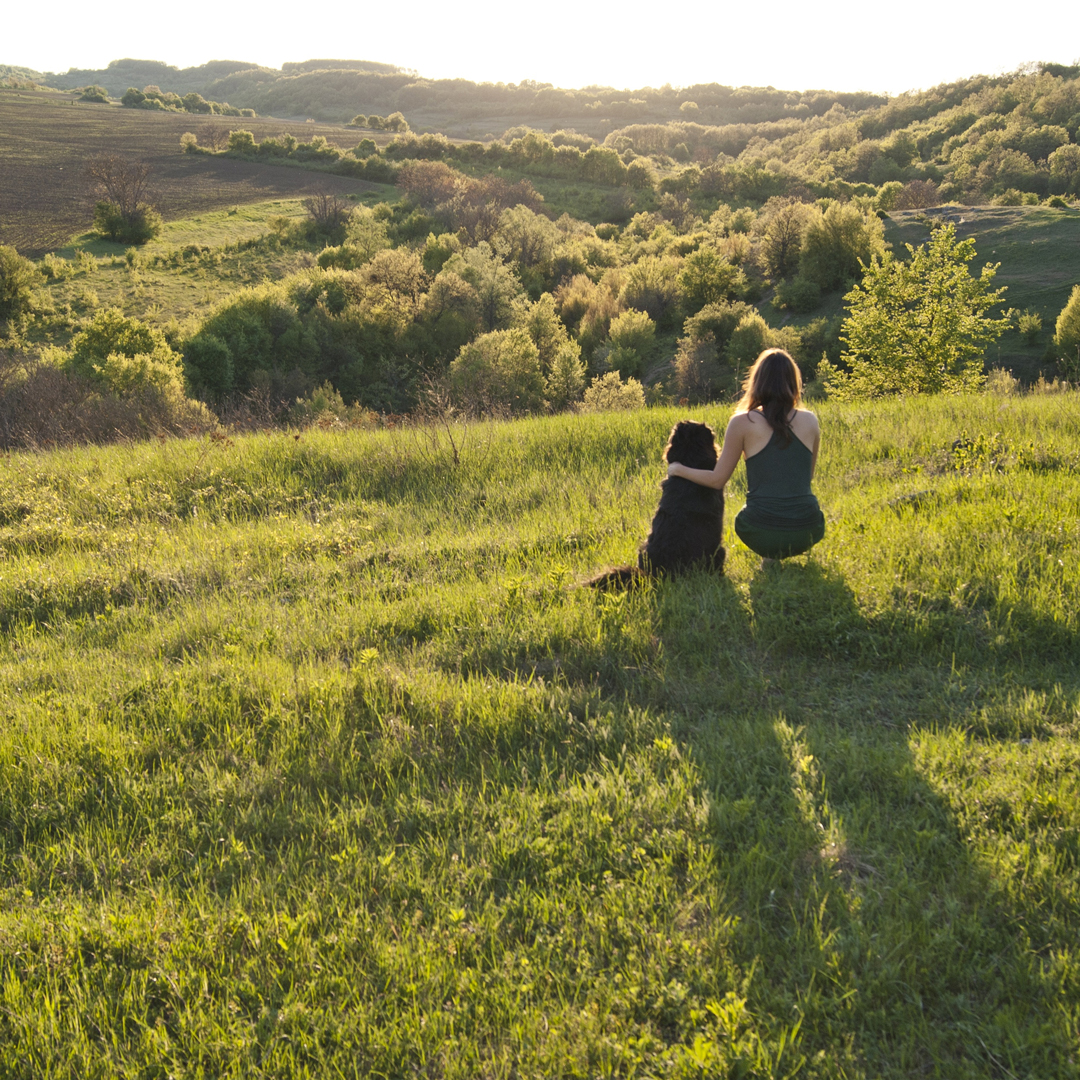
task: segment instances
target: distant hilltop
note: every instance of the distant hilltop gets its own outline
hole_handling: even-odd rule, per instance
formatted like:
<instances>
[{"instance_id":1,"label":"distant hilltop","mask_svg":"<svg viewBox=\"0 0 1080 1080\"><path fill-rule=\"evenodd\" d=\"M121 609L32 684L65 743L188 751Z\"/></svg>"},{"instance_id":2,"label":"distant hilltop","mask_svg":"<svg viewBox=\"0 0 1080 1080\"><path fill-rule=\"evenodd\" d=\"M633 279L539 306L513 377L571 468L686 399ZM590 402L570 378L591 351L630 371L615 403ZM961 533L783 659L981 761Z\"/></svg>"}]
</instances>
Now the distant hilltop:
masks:
<instances>
[{"instance_id":1,"label":"distant hilltop","mask_svg":"<svg viewBox=\"0 0 1080 1080\"><path fill-rule=\"evenodd\" d=\"M863 92L797 91L702 84L677 89L669 86L631 90L597 86L569 90L529 79L515 83L478 83L463 79L429 79L391 64L360 60L318 59L285 63L280 70L234 60L215 60L196 67L178 68L161 62L128 58L112 61L104 70L72 69L59 75L12 68L11 73L63 91L98 85L117 98L129 89L150 87L180 95L193 93L255 111L260 115L346 123L358 114L403 112L418 130L430 127L450 135L477 137L513 124L568 126L599 138L628 123L665 124L677 119L709 125L748 124L825 116L835 105L854 113L886 104L886 96Z\"/></svg>"}]
</instances>

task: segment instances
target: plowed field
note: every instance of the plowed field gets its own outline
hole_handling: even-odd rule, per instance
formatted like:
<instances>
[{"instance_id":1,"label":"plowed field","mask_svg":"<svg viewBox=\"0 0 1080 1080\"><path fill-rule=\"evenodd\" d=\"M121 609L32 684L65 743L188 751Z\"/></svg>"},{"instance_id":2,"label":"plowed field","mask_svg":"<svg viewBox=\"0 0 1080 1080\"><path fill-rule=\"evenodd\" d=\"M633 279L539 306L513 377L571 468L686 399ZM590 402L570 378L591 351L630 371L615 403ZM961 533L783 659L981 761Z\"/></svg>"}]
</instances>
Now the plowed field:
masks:
<instances>
[{"instance_id":1,"label":"plowed field","mask_svg":"<svg viewBox=\"0 0 1080 1080\"><path fill-rule=\"evenodd\" d=\"M34 257L64 245L72 235L90 227L94 197L81 176L84 160L100 152L116 152L152 162L158 206L166 220L220 207L299 195L317 186L343 194L370 189L370 183L301 169L211 157L183 155L178 143L182 133L192 131L206 144L215 133L223 138L231 128L252 130L258 139L288 130L305 142L318 133L346 148L360 137L355 133L335 126L276 120L146 112L99 104L74 103L72 96L30 91L0 91L0 243L14 245L22 254Z\"/></svg>"}]
</instances>

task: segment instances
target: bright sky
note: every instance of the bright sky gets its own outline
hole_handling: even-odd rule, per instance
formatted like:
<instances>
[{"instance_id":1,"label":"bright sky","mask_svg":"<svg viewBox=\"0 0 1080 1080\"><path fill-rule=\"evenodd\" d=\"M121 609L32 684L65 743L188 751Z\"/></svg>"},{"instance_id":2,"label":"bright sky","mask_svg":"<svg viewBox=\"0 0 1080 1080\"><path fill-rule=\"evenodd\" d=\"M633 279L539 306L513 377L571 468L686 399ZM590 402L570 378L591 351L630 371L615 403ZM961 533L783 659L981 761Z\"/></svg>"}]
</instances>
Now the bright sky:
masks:
<instances>
[{"instance_id":1,"label":"bright sky","mask_svg":"<svg viewBox=\"0 0 1080 1080\"><path fill-rule=\"evenodd\" d=\"M56 0L48 4L10 4L4 14L0 62L46 71L102 67L115 58L155 59L182 67L217 59L247 60L270 67L311 58L355 58L393 63L427 76L510 82L532 79L565 87L604 85L623 88L715 82L727 85L771 85L781 89L870 90L894 94L982 73L1010 71L1029 61L1075 62L1080 55L1080 5L1073 0L1046 0L1030 7L993 0L963 7L864 2L833 5L782 0L665 4L628 0L622 4L566 0L513 4L500 0L415 0L407 4L361 5L335 0L301 6L193 0L181 5L143 5L123 13L77 0Z\"/></svg>"}]
</instances>

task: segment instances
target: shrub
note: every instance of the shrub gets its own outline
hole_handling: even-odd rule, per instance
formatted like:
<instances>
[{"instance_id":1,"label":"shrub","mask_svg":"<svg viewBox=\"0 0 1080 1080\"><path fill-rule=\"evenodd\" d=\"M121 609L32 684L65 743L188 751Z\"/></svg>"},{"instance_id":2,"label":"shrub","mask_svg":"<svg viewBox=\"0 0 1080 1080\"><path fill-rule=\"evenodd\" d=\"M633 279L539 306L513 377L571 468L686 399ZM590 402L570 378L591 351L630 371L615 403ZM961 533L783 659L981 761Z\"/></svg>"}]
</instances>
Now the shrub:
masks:
<instances>
[{"instance_id":1,"label":"shrub","mask_svg":"<svg viewBox=\"0 0 1080 1080\"><path fill-rule=\"evenodd\" d=\"M719 361L717 344L714 334L708 332L696 338L685 337L680 340L673 364L674 372L674 392L677 399L693 403L709 401L718 395L724 380L724 370Z\"/></svg>"},{"instance_id":2,"label":"shrub","mask_svg":"<svg viewBox=\"0 0 1080 1080\"><path fill-rule=\"evenodd\" d=\"M104 443L151 434L197 434L213 429L218 421L206 407L181 395L158 392L153 380L127 379L132 390L122 398L105 390L100 379L83 377L71 370L15 354L0 352L0 447L6 450L56 444Z\"/></svg>"},{"instance_id":3,"label":"shrub","mask_svg":"<svg viewBox=\"0 0 1080 1080\"><path fill-rule=\"evenodd\" d=\"M1054 341L1054 345L1060 359L1067 378L1072 382L1080 381L1080 285L1075 285L1072 290L1070 297L1056 321Z\"/></svg>"},{"instance_id":4,"label":"shrub","mask_svg":"<svg viewBox=\"0 0 1080 1080\"><path fill-rule=\"evenodd\" d=\"M743 315L729 340L725 351L729 363L739 371L747 370L763 349L771 343L771 332L764 320L756 311L752 310Z\"/></svg>"},{"instance_id":5,"label":"shrub","mask_svg":"<svg viewBox=\"0 0 1080 1080\"><path fill-rule=\"evenodd\" d=\"M799 274L791 282L782 282L777 285L773 302L776 307L789 310L797 314L804 314L814 311L821 304L821 289L817 282Z\"/></svg>"},{"instance_id":6,"label":"shrub","mask_svg":"<svg viewBox=\"0 0 1080 1080\"><path fill-rule=\"evenodd\" d=\"M883 255L885 251L883 225L875 214L865 214L853 205L833 202L823 214L818 211L809 218L805 229L799 271L808 280L817 284L822 291L830 291L849 281L859 280L862 265L869 264L873 257Z\"/></svg>"},{"instance_id":7,"label":"shrub","mask_svg":"<svg viewBox=\"0 0 1080 1080\"><path fill-rule=\"evenodd\" d=\"M185 366L190 383L215 401L224 399L233 389L234 373L232 354L226 342L216 335L208 332L198 334L188 342L184 352Z\"/></svg>"},{"instance_id":8,"label":"shrub","mask_svg":"<svg viewBox=\"0 0 1080 1080\"><path fill-rule=\"evenodd\" d=\"M228 139L227 150L230 153L244 155L254 155L257 151L257 146L252 132L244 130L230 131Z\"/></svg>"},{"instance_id":9,"label":"shrub","mask_svg":"<svg viewBox=\"0 0 1080 1080\"><path fill-rule=\"evenodd\" d=\"M620 298L625 305L646 313L661 326L669 325L677 313L680 297L678 281L681 266L675 258L645 255L626 270Z\"/></svg>"},{"instance_id":10,"label":"shrub","mask_svg":"<svg viewBox=\"0 0 1080 1080\"><path fill-rule=\"evenodd\" d=\"M74 373L89 379L99 378L109 358L115 355L133 358L139 355L148 356L167 366L174 366L179 373L179 357L171 348L161 331L137 319L125 316L118 308L108 308L97 313L86 327L72 339L67 365Z\"/></svg>"},{"instance_id":11,"label":"shrub","mask_svg":"<svg viewBox=\"0 0 1080 1080\"><path fill-rule=\"evenodd\" d=\"M566 342L558 348L551 362L544 384L544 393L552 410L564 410L581 399L585 386L586 367L580 357L581 350L576 342Z\"/></svg>"},{"instance_id":12,"label":"shrub","mask_svg":"<svg viewBox=\"0 0 1080 1080\"><path fill-rule=\"evenodd\" d=\"M610 348L604 359L604 366L618 371L625 376L641 374L654 348L656 325L644 311L628 310L612 320L609 329Z\"/></svg>"},{"instance_id":13,"label":"shrub","mask_svg":"<svg viewBox=\"0 0 1080 1080\"><path fill-rule=\"evenodd\" d=\"M450 366L449 378L452 395L461 407L473 412L497 412L506 410L512 413L532 412L544 407L544 384L537 347L524 329L495 330L482 335L473 342L463 347Z\"/></svg>"},{"instance_id":14,"label":"shrub","mask_svg":"<svg viewBox=\"0 0 1080 1080\"><path fill-rule=\"evenodd\" d=\"M1042 330L1042 322L1041 315L1027 308L1018 318L1018 329L1028 344L1035 345Z\"/></svg>"},{"instance_id":15,"label":"shrub","mask_svg":"<svg viewBox=\"0 0 1080 1080\"><path fill-rule=\"evenodd\" d=\"M624 383L617 371L610 371L593 379L584 393L583 398L578 408L580 412L594 412L641 409L646 405L644 388L638 380L631 377Z\"/></svg>"},{"instance_id":16,"label":"shrub","mask_svg":"<svg viewBox=\"0 0 1080 1080\"><path fill-rule=\"evenodd\" d=\"M154 238L160 233L163 223L161 216L152 207L141 205L126 215L117 204L101 200L95 205L94 218L94 226L100 235L115 242L132 245L140 245Z\"/></svg>"},{"instance_id":17,"label":"shrub","mask_svg":"<svg viewBox=\"0 0 1080 1080\"><path fill-rule=\"evenodd\" d=\"M42 275L31 261L19 255L14 247L0 244L0 323L8 322L16 318L30 307L33 292L43 281Z\"/></svg>"}]
</instances>

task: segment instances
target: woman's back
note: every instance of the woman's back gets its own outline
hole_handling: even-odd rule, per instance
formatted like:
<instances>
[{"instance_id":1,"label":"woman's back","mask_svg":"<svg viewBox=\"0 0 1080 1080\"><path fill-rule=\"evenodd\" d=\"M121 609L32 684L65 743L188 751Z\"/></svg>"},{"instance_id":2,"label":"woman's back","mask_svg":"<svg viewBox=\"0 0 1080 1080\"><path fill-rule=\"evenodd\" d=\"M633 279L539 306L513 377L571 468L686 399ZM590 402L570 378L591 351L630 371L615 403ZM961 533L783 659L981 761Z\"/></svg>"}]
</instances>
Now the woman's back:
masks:
<instances>
[{"instance_id":1,"label":"woman's back","mask_svg":"<svg viewBox=\"0 0 1080 1080\"><path fill-rule=\"evenodd\" d=\"M761 527L799 529L808 527L817 522L820 516L819 504L811 489L814 461L814 454L796 435L785 441L782 434L774 431L764 448L746 458L747 500L743 513L746 521Z\"/></svg>"}]
</instances>

